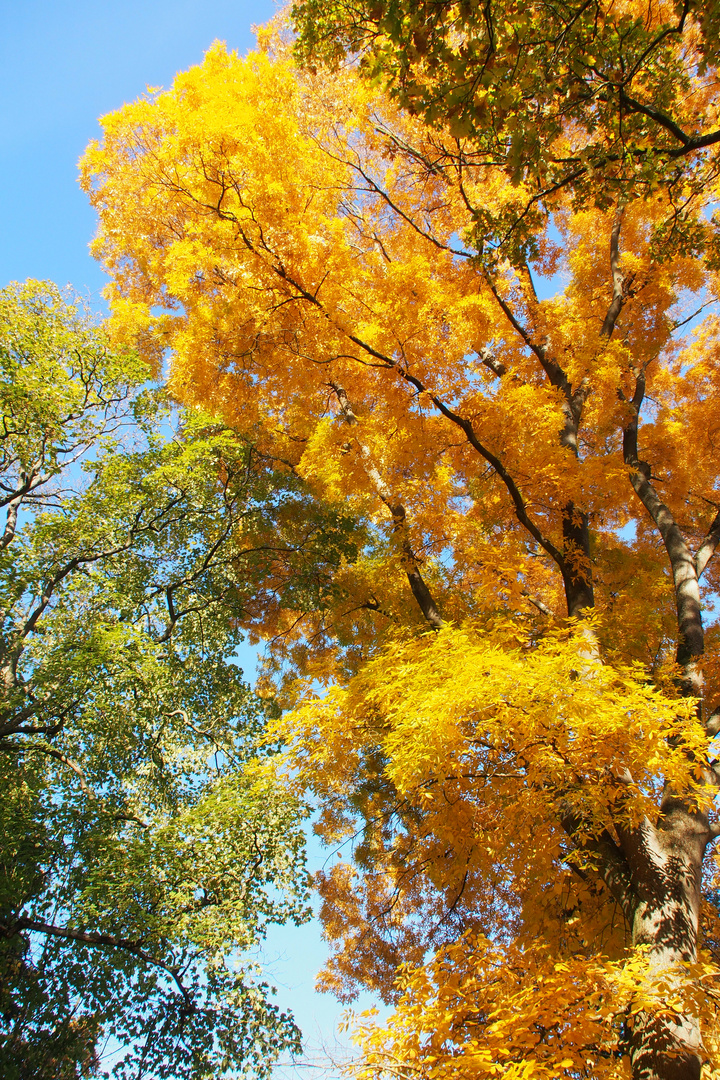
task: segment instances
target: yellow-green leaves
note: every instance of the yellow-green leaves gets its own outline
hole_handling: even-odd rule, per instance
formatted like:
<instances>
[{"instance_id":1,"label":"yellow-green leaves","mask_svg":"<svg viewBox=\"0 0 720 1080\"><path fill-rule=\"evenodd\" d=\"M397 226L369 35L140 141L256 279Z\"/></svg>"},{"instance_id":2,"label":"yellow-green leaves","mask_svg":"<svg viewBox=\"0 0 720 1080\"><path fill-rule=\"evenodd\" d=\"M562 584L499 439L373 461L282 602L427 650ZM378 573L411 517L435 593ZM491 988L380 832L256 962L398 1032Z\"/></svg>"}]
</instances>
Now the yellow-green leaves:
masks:
<instances>
[{"instance_id":1,"label":"yellow-green leaves","mask_svg":"<svg viewBox=\"0 0 720 1080\"><path fill-rule=\"evenodd\" d=\"M403 796L429 786L424 798L434 801L432 788L452 781L459 791L473 792L480 777L493 788L486 810L495 815L494 801L531 800L537 814L558 817L559 803L583 815L601 832L619 811L613 800L621 801L620 818L630 822L647 811L656 795L656 776L672 775L679 789L690 794L698 785L691 761L703 759L707 738L695 715L695 702L665 696L648 684L640 667L617 670L585 655L586 634L550 633L537 643L519 640L518 630L506 621L489 631L474 627L450 628L383 651L345 688L333 688L322 699L306 704L282 723L287 736L294 734L301 757L307 754L314 773L316 753L326 761L348 760L332 740L349 739L357 753L364 744L380 746L387 759L385 774ZM316 749L309 750L304 739L322 731ZM629 784L620 778L626 768L633 777Z\"/></svg>"}]
</instances>

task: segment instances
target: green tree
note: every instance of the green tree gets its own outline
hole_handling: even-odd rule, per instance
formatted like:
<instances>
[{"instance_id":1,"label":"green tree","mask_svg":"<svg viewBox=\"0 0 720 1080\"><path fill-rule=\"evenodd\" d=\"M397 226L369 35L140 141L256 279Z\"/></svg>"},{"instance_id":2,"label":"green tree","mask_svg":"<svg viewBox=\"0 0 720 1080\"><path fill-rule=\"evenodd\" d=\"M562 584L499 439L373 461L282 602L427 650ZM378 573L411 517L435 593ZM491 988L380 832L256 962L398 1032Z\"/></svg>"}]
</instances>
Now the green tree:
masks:
<instances>
[{"instance_id":1,"label":"green tree","mask_svg":"<svg viewBox=\"0 0 720 1080\"><path fill-rule=\"evenodd\" d=\"M656 226L656 239L665 252L700 249L716 239L696 223L691 208L716 179L720 129L715 110L716 70L720 9L717 3L692 0L655 4L642 0L611 4L598 0L571 0L557 4L520 0L490 0L481 4L458 0L298 0L291 9L299 35L295 50L301 62L337 64L349 55L358 58L362 73L387 85L396 101L435 130L455 137L455 145L440 137L431 160L437 170L464 165L469 175L502 167L517 190L499 211L476 202L472 207L474 223L470 239L486 258L498 249L516 259L537 252L534 234L560 199L570 192L577 207L589 202L606 209L635 198L651 198L661 188L671 195L667 214Z\"/></svg>"},{"instance_id":2,"label":"green tree","mask_svg":"<svg viewBox=\"0 0 720 1080\"><path fill-rule=\"evenodd\" d=\"M290 1016L278 1010L248 957L270 924L307 918L300 805L263 776L261 761L276 749L263 734L269 707L251 692L234 660L244 608L262 587L299 594L323 585L302 575L303 546L329 551L348 542L349 524L338 514L309 522L296 478L279 479L248 443L197 410L178 415L147 381L149 370L135 355L111 350L103 332L52 286L33 282L0 292L0 488L7 511L0 561L2 603L0 743L0 1068L7 1080L95 1075L107 1035L127 1048L117 1075L192 1077L268 1073L279 1052L299 1048L299 1034ZM296 522L296 535L270 545L266 534L283 514Z\"/></svg>"}]
</instances>

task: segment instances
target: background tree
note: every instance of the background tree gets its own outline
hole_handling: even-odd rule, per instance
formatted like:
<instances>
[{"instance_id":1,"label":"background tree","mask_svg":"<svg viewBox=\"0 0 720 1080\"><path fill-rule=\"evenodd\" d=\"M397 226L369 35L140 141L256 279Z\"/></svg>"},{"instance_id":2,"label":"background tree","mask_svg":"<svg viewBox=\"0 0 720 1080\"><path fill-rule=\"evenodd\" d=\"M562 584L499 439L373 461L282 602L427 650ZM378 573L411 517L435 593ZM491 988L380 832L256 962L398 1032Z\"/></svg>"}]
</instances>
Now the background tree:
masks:
<instances>
[{"instance_id":1,"label":"background tree","mask_svg":"<svg viewBox=\"0 0 720 1080\"><path fill-rule=\"evenodd\" d=\"M249 957L269 924L307 918L301 806L252 764L277 749L265 730L269 707L249 690L235 661L241 613L257 587L291 590L296 601L315 587L319 571L302 576L303 552L349 542L346 518L304 513L304 496L294 477L276 478L250 445L203 413L177 414L147 382L148 366L131 353L110 349L105 333L49 284L29 282L0 292L0 399L2 406L2 489L7 512L0 566L3 616L0 662L4 682L0 718L0 1058L3 1076L29 1078L104 1074L101 1055L109 1035L125 1050L115 1074L184 1077L268 1072L281 1051L299 1049L299 1034L290 1016L277 1010ZM294 520L281 543L276 534L286 516ZM273 521L274 547L262 538Z\"/></svg>"},{"instance_id":2,"label":"background tree","mask_svg":"<svg viewBox=\"0 0 720 1080\"><path fill-rule=\"evenodd\" d=\"M361 72L386 84L393 98L433 129L459 137L462 143L453 150L474 169L502 168L518 192L499 209L474 206L474 245L488 259L495 247L516 258L534 247L533 237L561 192L577 208L591 202L605 210L636 198L649 198L662 187L667 199L665 218L655 224L656 242L674 253L716 241L698 226L689 205L717 180L717 151L720 135L716 106L719 13L717 3L678 2L655 5L639 0L618 4L578 1L552 5L493 0L481 5L443 0L370 2L338 0L302 0L291 9L299 37L295 50L301 62L339 64L349 55L358 57ZM435 153L448 151L447 138Z\"/></svg>"},{"instance_id":3,"label":"background tree","mask_svg":"<svg viewBox=\"0 0 720 1080\"><path fill-rule=\"evenodd\" d=\"M701 913L705 851L718 830L714 815L717 645L701 618L703 599L718 589L714 554L720 535L717 453L717 281L713 252L714 169L681 172L674 191L660 184L640 200L629 183L612 205L584 202L569 182L523 221L525 240L500 244L494 223L515 223L536 200L533 177L507 176L508 161L479 157L476 140L414 119L350 68L299 73L280 39L266 34L266 53L241 61L216 47L169 91L106 117L104 143L87 151L84 179L102 219L96 249L110 272L114 331L153 354L173 349L171 387L187 403L202 403L256 437L261 451L305 478L320 499L343 499L365 523L367 541L339 564L319 611L273 609L267 625L285 632L284 657L295 661L295 701L312 675L336 686L321 701L309 693L281 728L292 738L295 775L324 801L320 827L328 842L355 836L355 863L338 863L321 881L326 929L338 949L324 978L342 997L363 983L393 1000L406 988L390 1028L366 1034L366 1069L372 1075L624 1076L668 1079L698 1077L704 1059L716 1067L716 968L699 950L701 917L715 942L712 910ZM690 66L684 75L701 96L714 93L714 72ZM675 245L669 227L682 196L686 244ZM688 18L674 38L678 65L696 25Z\"/></svg>"}]
</instances>

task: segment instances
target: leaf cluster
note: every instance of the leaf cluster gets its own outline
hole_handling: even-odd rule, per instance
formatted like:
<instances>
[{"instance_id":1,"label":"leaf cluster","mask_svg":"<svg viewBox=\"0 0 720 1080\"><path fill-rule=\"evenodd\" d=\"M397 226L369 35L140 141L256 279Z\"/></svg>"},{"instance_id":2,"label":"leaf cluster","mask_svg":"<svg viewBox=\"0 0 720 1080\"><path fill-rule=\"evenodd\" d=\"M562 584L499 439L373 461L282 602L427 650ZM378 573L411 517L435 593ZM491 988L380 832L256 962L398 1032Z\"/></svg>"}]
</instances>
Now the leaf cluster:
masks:
<instances>
[{"instance_id":1,"label":"leaf cluster","mask_svg":"<svg viewBox=\"0 0 720 1080\"><path fill-rule=\"evenodd\" d=\"M326 932L338 948L321 983L347 1000L363 985L399 1003L398 971L421 990L399 1006L400 1048L374 1062L380 1071L432 1073L435 1051L449 1074L482 1025L481 1051L467 1050L467 1072L503 1075L515 1010L526 1008L509 1075L612 1074L635 1035L610 1003L636 1001L648 1024L673 1025L653 996L658 966L666 960L673 1011L706 994L702 1022L713 1022L715 972L682 968L696 953L701 851L719 826L712 810L718 777L712 742L720 671L717 633L702 626L701 606L717 592L720 528L717 276L711 244L717 181L712 153L690 152L673 188L658 157L659 188L642 184L634 167L600 157L610 202L581 159L581 175L538 200L539 174L510 172L506 154L477 147L486 129L465 136L423 121L349 66L297 70L283 39L270 36L264 51L242 60L217 45L169 90L106 117L103 143L88 148L83 179L102 221L95 249L112 275L110 297L117 340L136 340L146 358L172 348L171 387L188 406L212 409L253 440L261 460L282 463L305 494L309 521L330 504L362 524L334 536L328 561L313 540L306 549L318 570L304 602L285 607L274 576L247 619L297 679L284 700L294 711L276 730L293 748L281 772L292 791L308 786L322 805L320 832L330 845L347 845L319 880ZM571 103L557 122L538 114L545 170L573 155L606 153L612 102L597 96L605 127L584 128ZM670 89L691 120L695 92L714 111L716 91L688 16L681 38L669 37ZM672 12L627 5L629 52ZM540 75L533 91L511 99L501 122L510 130L513 108L531 116ZM609 33L618 58L624 9L612 9ZM597 992L604 1010L596 1026L583 1000ZM457 7L471 23L500 8ZM575 1029L577 1054L561 1057L558 1044ZM564 979L561 1020L546 1023ZM498 1004L492 1023L481 1016L483 994ZM500 65L521 64L507 37ZM282 519L285 535L297 537L294 513ZM642 952L659 924L654 954Z\"/></svg>"}]
</instances>

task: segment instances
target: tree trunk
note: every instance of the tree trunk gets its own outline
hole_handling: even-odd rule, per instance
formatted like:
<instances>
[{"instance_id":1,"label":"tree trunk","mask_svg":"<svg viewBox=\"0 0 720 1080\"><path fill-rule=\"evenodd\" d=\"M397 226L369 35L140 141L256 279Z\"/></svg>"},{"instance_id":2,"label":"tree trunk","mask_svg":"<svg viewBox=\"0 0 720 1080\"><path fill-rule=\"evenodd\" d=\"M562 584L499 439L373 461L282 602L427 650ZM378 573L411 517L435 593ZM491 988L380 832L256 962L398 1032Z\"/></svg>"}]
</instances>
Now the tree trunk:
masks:
<instances>
[{"instance_id":1,"label":"tree trunk","mask_svg":"<svg viewBox=\"0 0 720 1080\"><path fill-rule=\"evenodd\" d=\"M668 994L675 985L680 992L686 976L679 966L697 959L702 860L710 835L707 816L690 811L681 801L669 797L665 802L657 828L647 821L625 837L623 845L632 869L633 886L638 898L632 925L633 946L649 946L648 985L660 981L670 989L658 993L657 1010L640 1011L631 1019L629 1038L633 1080L699 1080L701 1073L702 1047L699 1021L693 1016L665 1009Z\"/></svg>"},{"instance_id":2,"label":"tree trunk","mask_svg":"<svg viewBox=\"0 0 720 1080\"><path fill-rule=\"evenodd\" d=\"M587 513L579 509L570 501L563 508L562 526L563 532L563 553L564 559L563 580L569 617L582 616L583 612L590 611L594 606L594 601L590 555L590 542L589 519Z\"/></svg>"}]
</instances>

